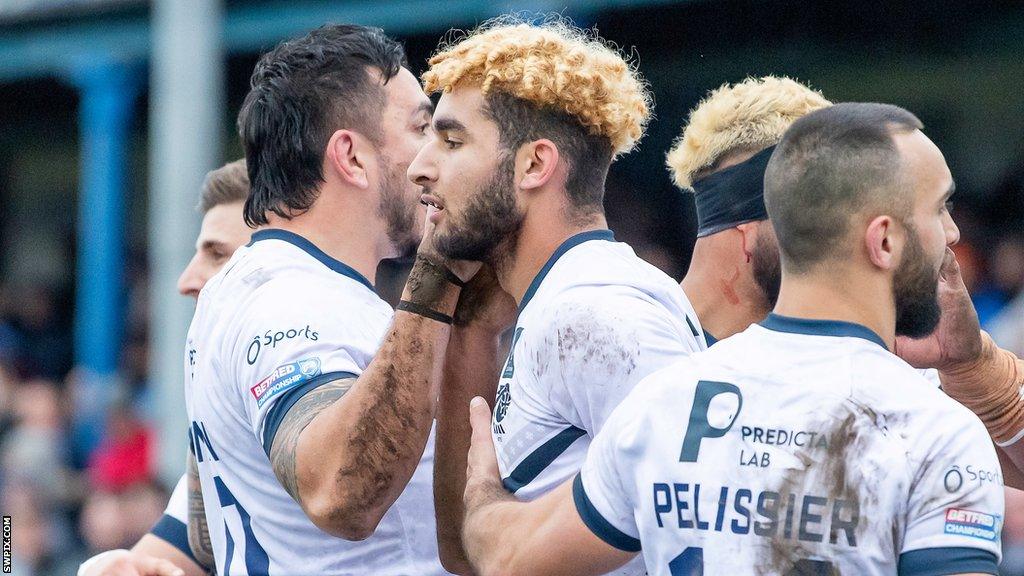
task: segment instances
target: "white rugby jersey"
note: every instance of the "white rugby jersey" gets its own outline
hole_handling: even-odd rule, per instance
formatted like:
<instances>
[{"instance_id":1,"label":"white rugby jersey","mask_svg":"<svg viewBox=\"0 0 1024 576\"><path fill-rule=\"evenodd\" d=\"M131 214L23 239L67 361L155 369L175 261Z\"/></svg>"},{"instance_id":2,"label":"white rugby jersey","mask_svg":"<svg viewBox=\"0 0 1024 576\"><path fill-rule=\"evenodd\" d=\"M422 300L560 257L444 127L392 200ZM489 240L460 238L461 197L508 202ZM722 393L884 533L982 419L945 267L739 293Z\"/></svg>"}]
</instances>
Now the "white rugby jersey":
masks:
<instances>
[{"instance_id":1,"label":"white rugby jersey","mask_svg":"<svg viewBox=\"0 0 1024 576\"><path fill-rule=\"evenodd\" d=\"M532 282L522 300L509 355L501 374L491 429L504 485L520 499L530 500L550 491L579 471L592 437L598 432L613 409L642 378L692 352L707 348L695 313L678 283L638 257L626 243L615 242L611 230L583 232L568 239L557 249ZM621 573L642 573L642 563L627 569Z\"/></svg>"},{"instance_id":2,"label":"white rugby jersey","mask_svg":"<svg viewBox=\"0 0 1024 576\"><path fill-rule=\"evenodd\" d=\"M187 533L188 512L187 489L187 481L186 476L182 475L176 484L173 490L164 513L155 525L151 528L150 533L170 544L195 561L195 559L188 542Z\"/></svg>"},{"instance_id":3,"label":"white rugby jersey","mask_svg":"<svg viewBox=\"0 0 1024 576\"><path fill-rule=\"evenodd\" d=\"M811 574L918 575L997 572L1004 501L999 463L985 428L972 413L925 382L921 374L891 353L871 330L856 324L770 315L764 322L657 373L641 383L609 419L574 483L575 504L586 525L607 543L624 550L641 551L650 574L676 575Z\"/></svg>"},{"instance_id":4,"label":"white rugby jersey","mask_svg":"<svg viewBox=\"0 0 1024 576\"><path fill-rule=\"evenodd\" d=\"M334 379L359 376L371 361L389 325L393 312L361 274L324 253L310 242L291 232L270 229L255 232L249 245L238 250L227 265L203 288L188 336L186 354L186 400L190 422L190 446L199 466L206 515L219 575L293 574L382 575L445 574L438 561L431 485L433 450L431 442L405 491L385 515L371 538L351 543L318 530L275 477L268 456L274 435L289 408L306 392Z\"/></svg>"}]
</instances>

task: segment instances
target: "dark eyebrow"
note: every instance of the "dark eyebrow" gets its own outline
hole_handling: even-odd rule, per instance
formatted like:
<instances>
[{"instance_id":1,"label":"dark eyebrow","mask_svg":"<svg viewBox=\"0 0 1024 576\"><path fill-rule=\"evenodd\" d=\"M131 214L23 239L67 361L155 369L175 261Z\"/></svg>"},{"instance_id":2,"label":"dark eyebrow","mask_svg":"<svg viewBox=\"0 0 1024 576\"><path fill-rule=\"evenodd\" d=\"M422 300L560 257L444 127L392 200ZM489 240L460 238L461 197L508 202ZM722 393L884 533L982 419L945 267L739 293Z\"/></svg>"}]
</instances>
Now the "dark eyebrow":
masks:
<instances>
[{"instance_id":1,"label":"dark eyebrow","mask_svg":"<svg viewBox=\"0 0 1024 576\"><path fill-rule=\"evenodd\" d=\"M464 124L454 119L445 117L439 118L434 117L434 129L439 132L448 131L458 131L465 132L466 128Z\"/></svg>"},{"instance_id":2,"label":"dark eyebrow","mask_svg":"<svg viewBox=\"0 0 1024 576\"><path fill-rule=\"evenodd\" d=\"M200 244L200 249L211 250L222 249L227 246L222 242L213 240L205 240Z\"/></svg>"},{"instance_id":3,"label":"dark eyebrow","mask_svg":"<svg viewBox=\"0 0 1024 576\"><path fill-rule=\"evenodd\" d=\"M432 116L434 111L434 103L428 100L427 101L421 102L414 112L412 116L415 116L423 112L425 112L428 116Z\"/></svg>"}]
</instances>

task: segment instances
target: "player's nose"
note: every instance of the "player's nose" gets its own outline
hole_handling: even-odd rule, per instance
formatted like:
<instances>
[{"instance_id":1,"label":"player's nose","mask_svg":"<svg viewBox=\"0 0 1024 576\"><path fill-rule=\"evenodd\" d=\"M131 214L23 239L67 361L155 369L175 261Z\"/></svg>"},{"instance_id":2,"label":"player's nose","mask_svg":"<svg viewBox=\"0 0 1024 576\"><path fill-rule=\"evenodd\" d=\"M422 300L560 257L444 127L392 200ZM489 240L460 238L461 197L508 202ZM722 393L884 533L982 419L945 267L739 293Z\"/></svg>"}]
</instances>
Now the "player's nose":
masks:
<instances>
[{"instance_id":1,"label":"player's nose","mask_svg":"<svg viewBox=\"0 0 1024 576\"><path fill-rule=\"evenodd\" d=\"M954 220L948 214L945 229L947 246L954 246L960 241L960 231Z\"/></svg>"},{"instance_id":2,"label":"player's nose","mask_svg":"<svg viewBox=\"0 0 1024 576\"><path fill-rule=\"evenodd\" d=\"M179 294L197 299L200 291L205 283L206 278L204 276L198 253L190 262L179 278L177 283L177 287Z\"/></svg>"},{"instance_id":3,"label":"player's nose","mask_svg":"<svg viewBox=\"0 0 1024 576\"><path fill-rule=\"evenodd\" d=\"M407 177L413 182L421 186L425 186L437 180L436 167L432 161L430 150L432 146L428 143L421 148L418 153L410 164L407 173Z\"/></svg>"}]
</instances>

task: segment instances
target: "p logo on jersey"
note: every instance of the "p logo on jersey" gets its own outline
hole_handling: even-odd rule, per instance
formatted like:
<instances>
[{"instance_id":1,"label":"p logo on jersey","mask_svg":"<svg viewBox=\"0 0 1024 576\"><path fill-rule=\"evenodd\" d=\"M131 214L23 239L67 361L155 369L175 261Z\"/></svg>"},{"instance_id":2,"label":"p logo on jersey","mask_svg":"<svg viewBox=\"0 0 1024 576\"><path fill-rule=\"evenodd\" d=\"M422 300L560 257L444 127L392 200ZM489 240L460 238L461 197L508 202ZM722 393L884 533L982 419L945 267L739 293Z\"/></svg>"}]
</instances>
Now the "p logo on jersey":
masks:
<instances>
[{"instance_id":1,"label":"p logo on jersey","mask_svg":"<svg viewBox=\"0 0 1024 576\"><path fill-rule=\"evenodd\" d=\"M308 358L277 367L266 377L249 389L260 408L272 397L320 375L322 370L319 358Z\"/></svg>"},{"instance_id":2,"label":"p logo on jersey","mask_svg":"<svg viewBox=\"0 0 1024 576\"><path fill-rule=\"evenodd\" d=\"M742 409L743 399L738 387L729 383L702 380L698 382L680 455L680 462L696 462L703 438L720 438L730 430Z\"/></svg>"}]
</instances>

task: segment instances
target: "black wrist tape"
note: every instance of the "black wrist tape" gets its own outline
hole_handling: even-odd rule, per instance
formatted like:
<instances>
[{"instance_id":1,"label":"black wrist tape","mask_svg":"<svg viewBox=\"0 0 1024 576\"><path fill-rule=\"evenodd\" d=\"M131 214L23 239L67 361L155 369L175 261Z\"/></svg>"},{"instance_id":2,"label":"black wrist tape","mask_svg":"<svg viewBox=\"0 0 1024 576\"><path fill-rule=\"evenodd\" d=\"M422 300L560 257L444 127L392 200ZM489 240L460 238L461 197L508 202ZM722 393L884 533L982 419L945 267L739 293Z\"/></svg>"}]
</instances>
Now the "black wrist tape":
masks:
<instances>
[{"instance_id":1,"label":"black wrist tape","mask_svg":"<svg viewBox=\"0 0 1024 576\"><path fill-rule=\"evenodd\" d=\"M418 315L440 322L451 325L454 322L452 316L433 310L426 306L405 300L400 300L396 308L396 310L409 312Z\"/></svg>"}]
</instances>

